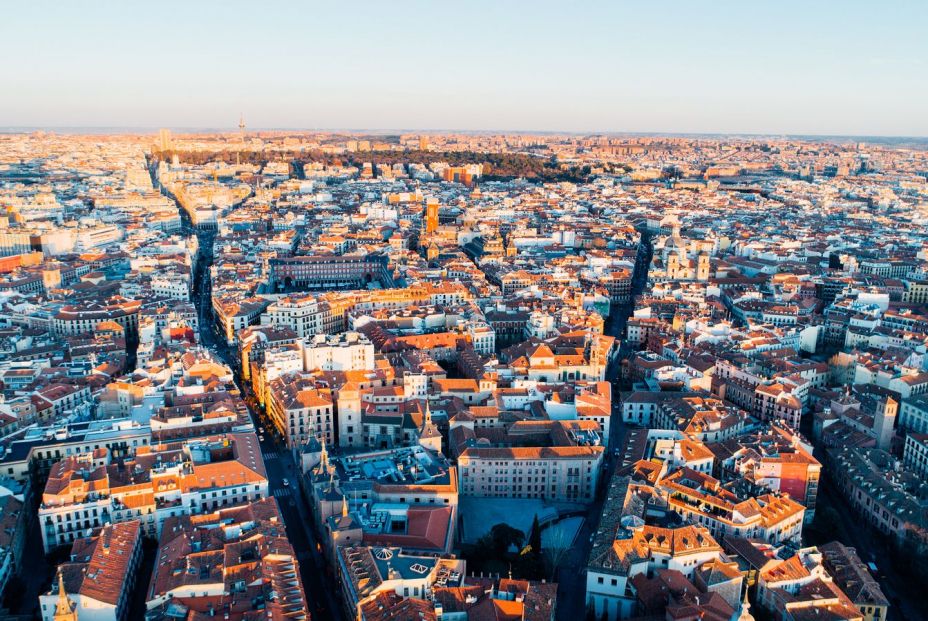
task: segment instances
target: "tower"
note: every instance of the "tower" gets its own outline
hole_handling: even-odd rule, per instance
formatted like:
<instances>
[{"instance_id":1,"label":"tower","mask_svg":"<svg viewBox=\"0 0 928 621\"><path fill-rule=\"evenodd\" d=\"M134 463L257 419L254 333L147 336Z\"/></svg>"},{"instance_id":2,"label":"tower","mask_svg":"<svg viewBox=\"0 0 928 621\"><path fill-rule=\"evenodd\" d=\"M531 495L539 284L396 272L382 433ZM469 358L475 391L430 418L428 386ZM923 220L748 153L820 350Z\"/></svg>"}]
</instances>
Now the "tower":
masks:
<instances>
[{"instance_id":1,"label":"tower","mask_svg":"<svg viewBox=\"0 0 928 621\"><path fill-rule=\"evenodd\" d=\"M888 451L891 447L895 422L898 411L898 402L891 397L887 397L878 404L874 418L874 432L877 444L877 448Z\"/></svg>"},{"instance_id":2,"label":"tower","mask_svg":"<svg viewBox=\"0 0 928 621\"><path fill-rule=\"evenodd\" d=\"M165 128L159 129L159 144L161 152L166 152L171 151L173 146L172 144L171 131Z\"/></svg>"},{"instance_id":3,"label":"tower","mask_svg":"<svg viewBox=\"0 0 928 621\"><path fill-rule=\"evenodd\" d=\"M419 433L418 443L422 446L428 449L440 453L442 441L440 432L432 420L429 402L426 397L422 424Z\"/></svg>"},{"instance_id":4,"label":"tower","mask_svg":"<svg viewBox=\"0 0 928 621\"><path fill-rule=\"evenodd\" d=\"M425 234L432 234L437 230L439 221L438 214L439 209L438 200L434 198L426 198L425 219Z\"/></svg>"},{"instance_id":5,"label":"tower","mask_svg":"<svg viewBox=\"0 0 928 621\"><path fill-rule=\"evenodd\" d=\"M698 255L697 262L696 280L701 281L709 281L710 262L709 255L703 252Z\"/></svg>"},{"instance_id":6,"label":"tower","mask_svg":"<svg viewBox=\"0 0 928 621\"><path fill-rule=\"evenodd\" d=\"M439 249L436 243L432 240L429 244L426 250L426 261L431 262L437 259L440 253Z\"/></svg>"},{"instance_id":7,"label":"tower","mask_svg":"<svg viewBox=\"0 0 928 621\"><path fill-rule=\"evenodd\" d=\"M69 598L65 588L63 574L59 567L58 576L58 598L56 604L55 612L53 618L54 621L78 621L78 618L75 605Z\"/></svg>"},{"instance_id":8,"label":"tower","mask_svg":"<svg viewBox=\"0 0 928 621\"><path fill-rule=\"evenodd\" d=\"M679 269L679 257L678 253L674 251L668 257L667 270L667 277L671 279L676 279Z\"/></svg>"}]
</instances>

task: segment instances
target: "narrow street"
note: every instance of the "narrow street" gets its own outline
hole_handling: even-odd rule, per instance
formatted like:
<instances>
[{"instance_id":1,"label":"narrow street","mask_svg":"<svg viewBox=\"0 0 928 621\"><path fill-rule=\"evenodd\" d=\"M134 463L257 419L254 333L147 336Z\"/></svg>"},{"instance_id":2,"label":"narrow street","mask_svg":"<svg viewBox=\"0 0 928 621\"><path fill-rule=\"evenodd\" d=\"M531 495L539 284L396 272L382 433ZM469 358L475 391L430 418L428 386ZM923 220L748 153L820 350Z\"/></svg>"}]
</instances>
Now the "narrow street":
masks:
<instances>
[{"instance_id":1,"label":"narrow street","mask_svg":"<svg viewBox=\"0 0 928 621\"><path fill-rule=\"evenodd\" d=\"M888 621L901 621L924 618L925 612L916 604L922 597L913 581L903 568L893 564L889 543L870 526L862 521L845 499L835 490L831 481L825 478L818 494L816 512L832 508L837 518L834 529L824 541L813 541L807 539L804 543L808 545L816 545L836 540L856 549L860 557L865 563L872 562L876 565L878 570L874 576L890 603L887 617Z\"/></svg>"},{"instance_id":2,"label":"narrow street","mask_svg":"<svg viewBox=\"0 0 928 621\"><path fill-rule=\"evenodd\" d=\"M299 483L300 471L293 454L264 418L250 395L250 387L241 381L238 360L213 320L209 269L213 261L214 230L195 229L183 208L178 204L185 235L197 234L199 249L192 272L194 279L192 295L198 314L200 344L232 369L236 384L242 394L256 430L264 429L267 433L258 433L264 439L260 444L269 483L269 492L277 501L289 539L297 556L308 609L314 619L339 621L343 619L342 608L337 601L339 590L333 576L328 572L314 528L308 502ZM176 201L158 182L153 173L153 181L163 194Z\"/></svg>"},{"instance_id":3,"label":"narrow street","mask_svg":"<svg viewBox=\"0 0 928 621\"><path fill-rule=\"evenodd\" d=\"M612 409L608 445L596 498L587 511L586 517L568 553L561 562L557 572L558 592L557 619L561 621L577 621L585 616L586 567L592 546L592 538L599 526L608 484L621 459L615 452L623 446L627 430L621 418L621 404L619 400L621 384L619 375L623 358L632 353L623 345L615 362L608 367L606 379L612 383ZM634 297L642 292L647 281L647 272L651 257L650 237L642 232L638 258L632 278L632 300L628 303L615 308L606 322L605 333L622 342L626 323L634 310Z\"/></svg>"}]
</instances>

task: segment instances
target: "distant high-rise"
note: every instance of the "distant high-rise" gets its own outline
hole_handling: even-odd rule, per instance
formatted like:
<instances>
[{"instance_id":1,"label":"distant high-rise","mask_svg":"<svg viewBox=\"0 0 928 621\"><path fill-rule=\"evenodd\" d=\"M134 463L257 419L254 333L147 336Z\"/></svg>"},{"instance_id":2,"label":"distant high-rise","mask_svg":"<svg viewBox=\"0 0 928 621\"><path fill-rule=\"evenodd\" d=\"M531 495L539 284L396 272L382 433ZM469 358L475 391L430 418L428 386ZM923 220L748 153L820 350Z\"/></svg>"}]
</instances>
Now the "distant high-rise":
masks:
<instances>
[{"instance_id":1,"label":"distant high-rise","mask_svg":"<svg viewBox=\"0 0 928 621\"><path fill-rule=\"evenodd\" d=\"M160 150L164 152L173 150L173 146L172 142L171 131L165 128L161 128L159 131L159 138Z\"/></svg>"},{"instance_id":2,"label":"distant high-rise","mask_svg":"<svg viewBox=\"0 0 928 621\"><path fill-rule=\"evenodd\" d=\"M246 126L243 113L240 113L240 118L238 126L240 131L240 143L239 148L236 152L236 163L240 165L240 153L245 147L245 132Z\"/></svg>"}]
</instances>

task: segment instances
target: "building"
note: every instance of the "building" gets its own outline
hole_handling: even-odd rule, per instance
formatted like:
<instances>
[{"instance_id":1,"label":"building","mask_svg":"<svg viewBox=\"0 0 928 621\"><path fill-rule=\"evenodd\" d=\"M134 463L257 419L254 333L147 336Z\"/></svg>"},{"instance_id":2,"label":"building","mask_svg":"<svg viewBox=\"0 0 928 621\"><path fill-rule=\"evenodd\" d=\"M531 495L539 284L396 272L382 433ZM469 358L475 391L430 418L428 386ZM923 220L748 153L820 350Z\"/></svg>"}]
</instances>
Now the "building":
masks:
<instances>
[{"instance_id":1,"label":"building","mask_svg":"<svg viewBox=\"0 0 928 621\"><path fill-rule=\"evenodd\" d=\"M290 448L297 448L307 444L312 440L322 442L334 447L336 430L335 409L331 391L328 387L318 384L312 377L299 373L286 373L270 381L268 385L266 410L269 417Z\"/></svg>"},{"instance_id":2,"label":"building","mask_svg":"<svg viewBox=\"0 0 928 621\"><path fill-rule=\"evenodd\" d=\"M171 444L138 447L123 459L116 460L106 448L64 458L52 467L38 511L46 553L59 546L72 543L88 530L112 523L140 520L145 536L157 537L166 518L206 512L225 506L234 506L264 497L268 494L268 483L257 437L252 433L224 435Z\"/></svg>"},{"instance_id":3,"label":"building","mask_svg":"<svg viewBox=\"0 0 928 621\"><path fill-rule=\"evenodd\" d=\"M336 550L336 570L346 617L359 619L364 618L360 609L369 601L381 593L392 592L399 596L426 599L437 588L460 586L465 573L465 561L457 559L407 553L400 548L357 546L342 546Z\"/></svg>"},{"instance_id":4,"label":"building","mask_svg":"<svg viewBox=\"0 0 928 621\"><path fill-rule=\"evenodd\" d=\"M23 555L27 525L27 514L22 501L11 493L4 486L0 488L0 511L0 593L4 592L10 577L19 572Z\"/></svg>"},{"instance_id":5,"label":"building","mask_svg":"<svg viewBox=\"0 0 928 621\"><path fill-rule=\"evenodd\" d=\"M141 523L136 519L121 523L104 525L92 535L76 539L72 546L70 560L58 566L58 578L51 591L39 596L39 606L43 621L60 621L70 619L84 621L122 621L127 619L138 568L142 557Z\"/></svg>"},{"instance_id":6,"label":"building","mask_svg":"<svg viewBox=\"0 0 928 621\"><path fill-rule=\"evenodd\" d=\"M212 306L216 321L227 344L231 346L236 344L239 332L259 321L262 314L269 304L266 299L259 297L219 296L214 295L212 299Z\"/></svg>"},{"instance_id":7,"label":"building","mask_svg":"<svg viewBox=\"0 0 928 621\"><path fill-rule=\"evenodd\" d=\"M903 460L903 466L907 472L910 472L924 480L928 480L928 434L909 434L906 438L904 447Z\"/></svg>"},{"instance_id":8,"label":"building","mask_svg":"<svg viewBox=\"0 0 928 621\"><path fill-rule=\"evenodd\" d=\"M928 433L928 394L924 394L908 398L903 400L899 409L898 425L900 429L911 432L923 434Z\"/></svg>"},{"instance_id":9,"label":"building","mask_svg":"<svg viewBox=\"0 0 928 621\"><path fill-rule=\"evenodd\" d=\"M442 619L452 619L460 617L469 621L478 621L482 619L504 619L508 618L543 621L554 621L557 609L557 583L550 583L506 578L496 579L471 576L464 578L462 586L433 586L432 593L435 609Z\"/></svg>"},{"instance_id":10,"label":"building","mask_svg":"<svg viewBox=\"0 0 928 621\"><path fill-rule=\"evenodd\" d=\"M453 529L457 525L458 481L456 470L441 454L418 445L396 449L349 454L330 458L324 445L317 462L308 472L315 517L319 520L319 530L324 530L326 522L330 517L343 514L346 499L352 510L380 503L384 505L408 505L412 507L448 507L453 515L449 523Z\"/></svg>"},{"instance_id":11,"label":"building","mask_svg":"<svg viewBox=\"0 0 928 621\"><path fill-rule=\"evenodd\" d=\"M719 481L711 476L686 468L681 468L661 478L656 487L668 495L668 507L689 522L704 525L716 537L721 538L730 535L762 540L772 543L798 541L801 534L805 509L802 505L785 495L778 495L770 493L742 499L721 485Z\"/></svg>"},{"instance_id":12,"label":"building","mask_svg":"<svg viewBox=\"0 0 928 621\"><path fill-rule=\"evenodd\" d=\"M262 315L260 322L264 325L290 329L300 338L310 338L320 334L334 334L340 330L343 322L336 314L328 300L312 295L291 295L278 300L270 304Z\"/></svg>"},{"instance_id":13,"label":"building","mask_svg":"<svg viewBox=\"0 0 928 621\"><path fill-rule=\"evenodd\" d=\"M794 619L825 618L847 621L863 621L863 615L828 573L823 563L823 555L816 547L799 549L792 557L771 564L759 572L756 599L759 605L773 615L775 619L786 621Z\"/></svg>"},{"instance_id":14,"label":"building","mask_svg":"<svg viewBox=\"0 0 928 621\"><path fill-rule=\"evenodd\" d=\"M280 291L297 291L343 289L362 289L371 283L378 283L383 286L391 286L393 282L389 267L389 260L386 255L378 254L361 255L356 253L346 255L319 255L273 258L269 260L270 285Z\"/></svg>"},{"instance_id":15,"label":"building","mask_svg":"<svg viewBox=\"0 0 928 621\"><path fill-rule=\"evenodd\" d=\"M912 473L903 471L900 464L889 454L878 449L843 447L829 449L828 454L829 471L852 508L857 511L861 518L883 534L892 536L901 542L906 541L910 530L916 533L928 527L923 497L920 491L924 483L924 479Z\"/></svg>"},{"instance_id":16,"label":"building","mask_svg":"<svg viewBox=\"0 0 928 621\"><path fill-rule=\"evenodd\" d=\"M368 338L359 332L345 332L335 335L317 334L303 341L303 352L304 370L309 371L321 370L326 371L368 371L374 369L374 346Z\"/></svg>"},{"instance_id":17,"label":"building","mask_svg":"<svg viewBox=\"0 0 928 621\"><path fill-rule=\"evenodd\" d=\"M433 198L429 198L426 200L425 213L425 218L424 231L425 235L431 235L437 231L439 223L439 204L437 199Z\"/></svg>"},{"instance_id":18,"label":"building","mask_svg":"<svg viewBox=\"0 0 928 621\"><path fill-rule=\"evenodd\" d=\"M346 545L359 545L389 547L401 547L408 552L424 554L450 554L455 544L453 536L456 530L451 522L454 512L450 506L413 505L406 503L357 503L351 510L346 496L343 500L342 513L327 518L326 527L331 558L336 547Z\"/></svg>"},{"instance_id":19,"label":"building","mask_svg":"<svg viewBox=\"0 0 928 621\"><path fill-rule=\"evenodd\" d=\"M680 571L685 578L693 579L700 568L707 564L725 560L721 547L704 526L689 525L677 528L667 528L645 525L621 531L608 547L595 549L588 563L586 577L586 605L594 611L596 618L622 619L634 616L636 610L632 579L638 575L652 576L655 571L664 569Z\"/></svg>"},{"instance_id":20,"label":"building","mask_svg":"<svg viewBox=\"0 0 928 621\"><path fill-rule=\"evenodd\" d=\"M599 425L593 421L540 421L535 425L526 421L510 426L506 437L498 438L496 446L473 439L462 438L457 458L461 494L475 496L518 498L535 498L552 501L569 502L591 502L594 497L605 450L601 443Z\"/></svg>"},{"instance_id":21,"label":"building","mask_svg":"<svg viewBox=\"0 0 928 621\"><path fill-rule=\"evenodd\" d=\"M45 480L54 464L67 457L89 454L102 449L109 451L115 458L127 456L139 447L147 446L151 440L151 427L127 418L118 418L29 428L21 437L10 442L0 458L0 474L22 483L30 480L33 475L39 480Z\"/></svg>"},{"instance_id":22,"label":"building","mask_svg":"<svg viewBox=\"0 0 928 621\"><path fill-rule=\"evenodd\" d=\"M137 334L139 313L141 302L134 300L111 299L103 303L93 302L63 306L53 317L52 328L56 334L68 336L93 332L99 324L112 321L116 323L124 329L129 338L134 338Z\"/></svg>"},{"instance_id":23,"label":"building","mask_svg":"<svg viewBox=\"0 0 928 621\"><path fill-rule=\"evenodd\" d=\"M886 621L889 602L872 574L855 549L836 541L817 547L822 555L823 565L836 584L847 596L864 617L864 621Z\"/></svg>"},{"instance_id":24,"label":"building","mask_svg":"<svg viewBox=\"0 0 928 621\"><path fill-rule=\"evenodd\" d=\"M737 479L748 484L757 495L766 491L787 494L806 508L805 519L807 523L813 520L822 468L821 463L812 456L812 449L799 434L785 425L771 424L764 428L724 442L709 444L709 448L718 460L717 474L721 480L728 482Z\"/></svg>"},{"instance_id":25,"label":"building","mask_svg":"<svg viewBox=\"0 0 928 621\"><path fill-rule=\"evenodd\" d=\"M241 506L222 508L201 514L172 517L166 521L160 537L156 563L146 594L146 619L166 621L179 618L207 618L213 616L231 621L247 621L255 618L309 620L300 576L299 561L289 541L275 499L263 497Z\"/></svg>"}]
</instances>

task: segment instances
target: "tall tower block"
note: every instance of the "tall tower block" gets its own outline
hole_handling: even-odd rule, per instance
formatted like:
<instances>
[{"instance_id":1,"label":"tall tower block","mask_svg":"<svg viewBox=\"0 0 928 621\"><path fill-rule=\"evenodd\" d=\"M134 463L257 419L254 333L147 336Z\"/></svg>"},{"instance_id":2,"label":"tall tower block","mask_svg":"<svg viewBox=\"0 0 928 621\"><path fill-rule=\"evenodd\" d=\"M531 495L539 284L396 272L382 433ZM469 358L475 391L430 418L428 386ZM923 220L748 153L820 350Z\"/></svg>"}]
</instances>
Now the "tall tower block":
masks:
<instances>
[{"instance_id":1,"label":"tall tower block","mask_svg":"<svg viewBox=\"0 0 928 621\"><path fill-rule=\"evenodd\" d=\"M161 152L167 152L173 149L171 134L170 130L165 128L159 129L159 144Z\"/></svg>"},{"instance_id":2,"label":"tall tower block","mask_svg":"<svg viewBox=\"0 0 928 621\"><path fill-rule=\"evenodd\" d=\"M239 148L236 152L236 163L240 165L240 156L241 152L245 147L245 131L246 127L243 113L240 113L240 119L238 124L240 136L240 143Z\"/></svg>"}]
</instances>

